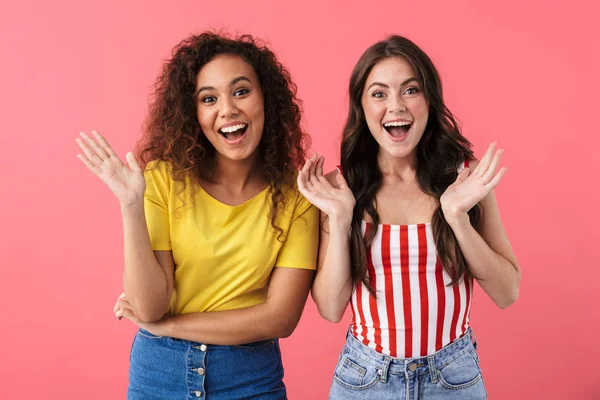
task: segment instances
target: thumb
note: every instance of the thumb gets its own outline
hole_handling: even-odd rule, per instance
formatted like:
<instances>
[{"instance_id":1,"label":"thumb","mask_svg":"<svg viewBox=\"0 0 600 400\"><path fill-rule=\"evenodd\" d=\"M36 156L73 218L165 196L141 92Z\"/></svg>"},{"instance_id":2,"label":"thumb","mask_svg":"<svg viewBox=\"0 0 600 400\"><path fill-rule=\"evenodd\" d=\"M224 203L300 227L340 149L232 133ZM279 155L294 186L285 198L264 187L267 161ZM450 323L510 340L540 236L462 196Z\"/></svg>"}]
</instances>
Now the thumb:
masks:
<instances>
[{"instance_id":1,"label":"thumb","mask_svg":"<svg viewBox=\"0 0 600 400\"><path fill-rule=\"evenodd\" d=\"M128 164L132 171L140 172L142 170L141 169L134 154L132 152L128 152L126 155L126 159L128 163Z\"/></svg>"},{"instance_id":2,"label":"thumb","mask_svg":"<svg viewBox=\"0 0 600 400\"><path fill-rule=\"evenodd\" d=\"M465 167L458 175L456 179L455 183L459 183L465 181L468 177L470 173L470 169L467 167Z\"/></svg>"},{"instance_id":3,"label":"thumb","mask_svg":"<svg viewBox=\"0 0 600 400\"><path fill-rule=\"evenodd\" d=\"M348 185L345 179L341 173L337 173L339 174L336 174L336 181L340 189L347 189L348 187Z\"/></svg>"}]
</instances>

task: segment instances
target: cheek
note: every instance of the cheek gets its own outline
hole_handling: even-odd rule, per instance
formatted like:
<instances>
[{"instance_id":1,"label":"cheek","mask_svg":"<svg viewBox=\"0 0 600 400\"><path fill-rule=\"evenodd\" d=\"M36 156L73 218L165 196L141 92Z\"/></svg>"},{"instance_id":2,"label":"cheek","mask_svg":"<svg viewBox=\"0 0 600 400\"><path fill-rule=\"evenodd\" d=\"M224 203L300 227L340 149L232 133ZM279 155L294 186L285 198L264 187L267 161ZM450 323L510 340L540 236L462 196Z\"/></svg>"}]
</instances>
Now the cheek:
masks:
<instances>
[{"instance_id":1,"label":"cheek","mask_svg":"<svg viewBox=\"0 0 600 400\"><path fill-rule=\"evenodd\" d=\"M426 119L428 118L429 110L429 106L426 101L422 100L415 103L412 112L415 117L421 119Z\"/></svg>"},{"instance_id":2,"label":"cheek","mask_svg":"<svg viewBox=\"0 0 600 400\"><path fill-rule=\"evenodd\" d=\"M211 113L206 111L207 110L198 109L197 112L197 118L201 128L204 132L212 130L213 128L211 121L215 120L211 117Z\"/></svg>"},{"instance_id":3,"label":"cheek","mask_svg":"<svg viewBox=\"0 0 600 400\"><path fill-rule=\"evenodd\" d=\"M251 115L253 122L258 129L262 132L264 125L265 116L264 103L262 101L255 103L252 107L252 111Z\"/></svg>"},{"instance_id":4,"label":"cheek","mask_svg":"<svg viewBox=\"0 0 600 400\"><path fill-rule=\"evenodd\" d=\"M366 120L369 125L374 124L378 124L381 119L381 112L380 108L382 108L368 102L364 102L366 103L363 103L363 109L364 115Z\"/></svg>"}]
</instances>

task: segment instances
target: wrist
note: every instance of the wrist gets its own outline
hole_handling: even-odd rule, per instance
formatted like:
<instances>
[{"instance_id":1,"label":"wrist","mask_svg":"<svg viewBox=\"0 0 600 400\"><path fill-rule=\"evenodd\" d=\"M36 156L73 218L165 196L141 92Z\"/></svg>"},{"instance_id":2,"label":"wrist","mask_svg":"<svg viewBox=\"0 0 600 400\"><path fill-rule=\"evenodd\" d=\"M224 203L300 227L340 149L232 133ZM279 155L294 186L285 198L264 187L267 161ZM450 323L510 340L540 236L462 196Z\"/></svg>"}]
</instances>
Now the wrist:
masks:
<instances>
[{"instance_id":1,"label":"wrist","mask_svg":"<svg viewBox=\"0 0 600 400\"><path fill-rule=\"evenodd\" d=\"M124 216L129 215L136 215L144 212L144 204L143 200L139 200L131 203L125 204L122 203L120 209L121 207L121 212Z\"/></svg>"},{"instance_id":2,"label":"wrist","mask_svg":"<svg viewBox=\"0 0 600 400\"><path fill-rule=\"evenodd\" d=\"M163 317L162 321L160 322L162 331L163 331L163 336L175 337L174 336L174 323L173 318L169 317Z\"/></svg>"},{"instance_id":3,"label":"wrist","mask_svg":"<svg viewBox=\"0 0 600 400\"><path fill-rule=\"evenodd\" d=\"M352 215L329 215L329 226L330 230L335 231L347 232L350 230L352 222Z\"/></svg>"},{"instance_id":4,"label":"wrist","mask_svg":"<svg viewBox=\"0 0 600 400\"><path fill-rule=\"evenodd\" d=\"M454 213L448 212L443 210L445 220L452 229L458 229L466 226L470 226L470 221L468 213Z\"/></svg>"}]
</instances>

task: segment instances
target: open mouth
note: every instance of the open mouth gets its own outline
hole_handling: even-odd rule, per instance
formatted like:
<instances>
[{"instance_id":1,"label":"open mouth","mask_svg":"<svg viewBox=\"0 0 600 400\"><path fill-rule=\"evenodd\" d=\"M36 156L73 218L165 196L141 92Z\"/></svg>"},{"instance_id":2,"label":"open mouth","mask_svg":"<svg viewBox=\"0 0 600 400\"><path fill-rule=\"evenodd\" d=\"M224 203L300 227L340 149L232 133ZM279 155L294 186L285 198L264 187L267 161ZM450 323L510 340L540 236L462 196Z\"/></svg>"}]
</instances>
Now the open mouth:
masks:
<instances>
[{"instance_id":1,"label":"open mouth","mask_svg":"<svg viewBox=\"0 0 600 400\"><path fill-rule=\"evenodd\" d=\"M218 130L218 131L226 140L230 142L234 142L242 138L245 134L249 125L241 123L236 125L225 127Z\"/></svg>"},{"instance_id":2,"label":"open mouth","mask_svg":"<svg viewBox=\"0 0 600 400\"><path fill-rule=\"evenodd\" d=\"M401 138L407 134L410 129L412 125L412 121L394 121L383 124L384 129L387 131L392 138Z\"/></svg>"}]
</instances>

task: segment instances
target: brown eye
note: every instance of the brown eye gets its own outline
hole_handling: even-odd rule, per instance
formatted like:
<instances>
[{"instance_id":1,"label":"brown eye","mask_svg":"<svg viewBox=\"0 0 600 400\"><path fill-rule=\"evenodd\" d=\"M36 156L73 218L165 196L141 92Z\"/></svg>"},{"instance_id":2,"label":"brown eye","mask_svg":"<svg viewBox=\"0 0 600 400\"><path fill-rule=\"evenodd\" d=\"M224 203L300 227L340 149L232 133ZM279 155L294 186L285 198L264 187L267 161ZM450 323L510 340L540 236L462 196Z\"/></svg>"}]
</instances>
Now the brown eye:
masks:
<instances>
[{"instance_id":1,"label":"brown eye","mask_svg":"<svg viewBox=\"0 0 600 400\"><path fill-rule=\"evenodd\" d=\"M244 88L245 89L240 89L235 91L233 95L237 97L242 96L246 94L249 93L249 90Z\"/></svg>"}]
</instances>

